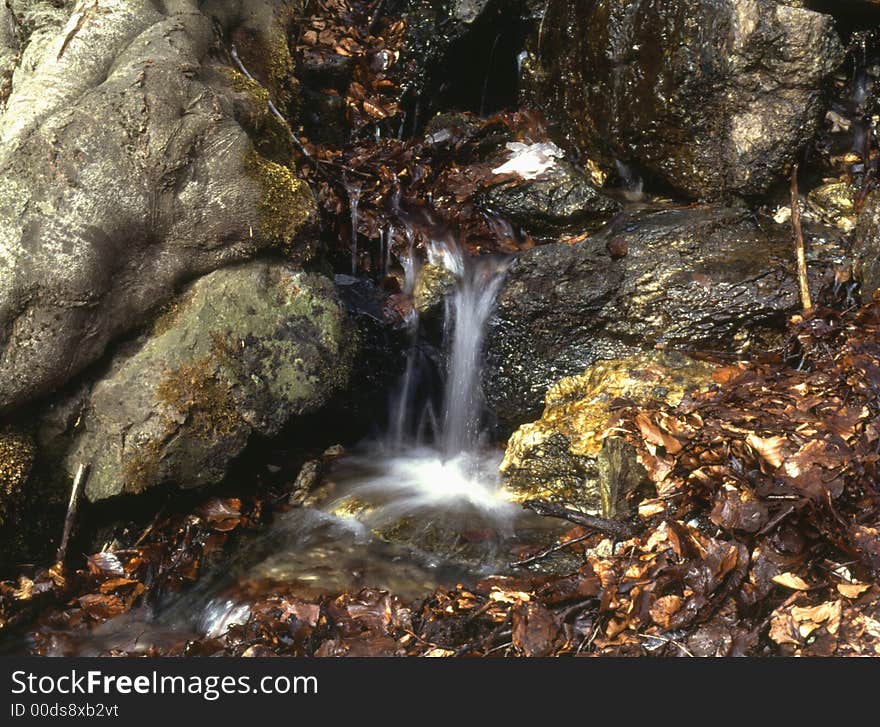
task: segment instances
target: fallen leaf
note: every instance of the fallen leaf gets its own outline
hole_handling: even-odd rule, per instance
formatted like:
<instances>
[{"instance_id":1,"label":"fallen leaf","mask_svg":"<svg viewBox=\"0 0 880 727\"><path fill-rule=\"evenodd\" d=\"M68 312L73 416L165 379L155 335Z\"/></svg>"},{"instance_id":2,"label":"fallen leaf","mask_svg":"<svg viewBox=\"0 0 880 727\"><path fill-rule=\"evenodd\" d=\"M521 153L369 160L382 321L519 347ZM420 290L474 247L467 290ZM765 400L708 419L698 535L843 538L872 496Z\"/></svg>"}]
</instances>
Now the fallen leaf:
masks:
<instances>
[{"instance_id":1,"label":"fallen leaf","mask_svg":"<svg viewBox=\"0 0 880 727\"><path fill-rule=\"evenodd\" d=\"M789 572L785 572L772 577L771 580L777 584L792 590L801 591L805 591L810 589L810 586L802 579L798 576Z\"/></svg>"},{"instance_id":2,"label":"fallen leaf","mask_svg":"<svg viewBox=\"0 0 880 727\"><path fill-rule=\"evenodd\" d=\"M774 468L780 467L784 460L784 455L782 449L787 442L786 436L779 436L762 438L751 432L747 438L747 442L759 455L763 459Z\"/></svg>"},{"instance_id":3,"label":"fallen leaf","mask_svg":"<svg viewBox=\"0 0 880 727\"><path fill-rule=\"evenodd\" d=\"M870 588L870 584L852 583L838 583L837 588L838 592L845 597L853 599L858 597Z\"/></svg>"}]
</instances>

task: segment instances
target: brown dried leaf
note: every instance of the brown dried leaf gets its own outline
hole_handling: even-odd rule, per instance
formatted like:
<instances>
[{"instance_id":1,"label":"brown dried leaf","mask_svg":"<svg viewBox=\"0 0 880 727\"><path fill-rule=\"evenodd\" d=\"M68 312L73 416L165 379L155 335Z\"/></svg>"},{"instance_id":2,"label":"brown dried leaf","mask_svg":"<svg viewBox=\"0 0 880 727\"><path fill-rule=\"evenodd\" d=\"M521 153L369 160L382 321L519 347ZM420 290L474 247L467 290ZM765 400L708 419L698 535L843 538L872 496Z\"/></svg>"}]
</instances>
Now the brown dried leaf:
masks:
<instances>
[{"instance_id":1,"label":"brown dried leaf","mask_svg":"<svg viewBox=\"0 0 880 727\"><path fill-rule=\"evenodd\" d=\"M810 589L810 586L805 581L795 574L789 572L785 572L772 577L771 580L777 584L792 590L801 591L806 591Z\"/></svg>"},{"instance_id":2,"label":"brown dried leaf","mask_svg":"<svg viewBox=\"0 0 880 727\"><path fill-rule=\"evenodd\" d=\"M774 468L780 467L784 460L783 447L787 444L787 440L785 436L776 436L765 438L760 437L754 433L750 433L745 441L757 452L760 457Z\"/></svg>"}]
</instances>

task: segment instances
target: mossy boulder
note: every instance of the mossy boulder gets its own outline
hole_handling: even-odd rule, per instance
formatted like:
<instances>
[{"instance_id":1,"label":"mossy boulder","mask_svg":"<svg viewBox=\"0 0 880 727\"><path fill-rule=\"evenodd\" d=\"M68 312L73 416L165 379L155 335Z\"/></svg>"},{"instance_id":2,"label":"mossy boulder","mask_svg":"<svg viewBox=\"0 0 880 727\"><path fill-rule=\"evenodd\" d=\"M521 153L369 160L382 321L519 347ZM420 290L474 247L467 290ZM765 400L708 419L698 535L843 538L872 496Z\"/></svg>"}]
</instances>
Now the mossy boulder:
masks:
<instances>
[{"instance_id":1,"label":"mossy boulder","mask_svg":"<svg viewBox=\"0 0 880 727\"><path fill-rule=\"evenodd\" d=\"M270 250L301 260L314 254L310 220L317 211L313 196L292 168L290 130L268 111L269 98L282 105L295 102L288 38L303 3L292 0L212 0L208 2L154 2L150 0L104 0L100 2L8 2L0 15L0 99L0 155L0 411L10 411L56 391L104 356L109 346L144 324L156 307L168 302L187 281ZM229 65L228 56L217 52L220 39L233 41L255 82ZM10 57L17 64L9 84L6 70ZM12 39L9 35L10 8L15 16Z\"/></svg>"},{"instance_id":2,"label":"mossy boulder","mask_svg":"<svg viewBox=\"0 0 880 727\"><path fill-rule=\"evenodd\" d=\"M602 361L590 367L581 375L561 379L547 392L544 413L539 420L523 425L511 436L500 468L507 488L515 500L546 499L608 517L619 516L625 509L623 502L627 494L643 482L647 475L623 440L609 432L614 400L661 401L671 405L677 405L686 394L708 387L711 381L713 365L692 360L679 353L648 352L613 361Z\"/></svg>"},{"instance_id":3,"label":"mossy boulder","mask_svg":"<svg viewBox=\"0 0 880 727\"><path fill-rule=\"evenodd\" d=\"M283 263L257 262L217 271L196 281L164 315L151 337L133 351L119 355L87 397L78 435L65 460L69 474L81 463L90 463L92 471L85 493L94 501L125 493L136 493L166 482L189 488L220 481L229 462L242 451L252 434L274 436L291 418L316 412L347 385L357 350L357 336L329 278L300 272Z\"/></svg>"},{"instance_id":4,"label":"mossy boulder","mask_svg":"<svg viewBox=\"0 0 880 727\"><path fill-rule=\"evenodd\" d=\"M456 275L443 265L434 263L426 263L420 270L415 286L413 297L416 310L423 316L435 313L440 309L446 296L453 291L456 283Z\"/></svg>"}]
</instances>

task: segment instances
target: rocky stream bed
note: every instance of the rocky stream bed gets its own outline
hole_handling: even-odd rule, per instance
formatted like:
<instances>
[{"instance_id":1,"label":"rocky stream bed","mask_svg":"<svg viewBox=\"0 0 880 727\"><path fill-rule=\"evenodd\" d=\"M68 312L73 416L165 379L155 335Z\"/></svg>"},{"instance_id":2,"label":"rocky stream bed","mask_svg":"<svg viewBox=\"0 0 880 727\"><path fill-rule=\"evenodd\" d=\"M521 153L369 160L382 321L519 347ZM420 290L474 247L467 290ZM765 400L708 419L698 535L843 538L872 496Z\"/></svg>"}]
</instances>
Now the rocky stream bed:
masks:
<instances>
[{"instance_id":1,"label":"rocky stream bed","mask_svg":"<svg viewBox=\"0 0 880 727\"><path fill-rule=\"evenodd\" d=\"M45 655L593 656L880 655L880 4L864 0L6 0L0 11L0 652Z\"/></svg>"}]
</instances>

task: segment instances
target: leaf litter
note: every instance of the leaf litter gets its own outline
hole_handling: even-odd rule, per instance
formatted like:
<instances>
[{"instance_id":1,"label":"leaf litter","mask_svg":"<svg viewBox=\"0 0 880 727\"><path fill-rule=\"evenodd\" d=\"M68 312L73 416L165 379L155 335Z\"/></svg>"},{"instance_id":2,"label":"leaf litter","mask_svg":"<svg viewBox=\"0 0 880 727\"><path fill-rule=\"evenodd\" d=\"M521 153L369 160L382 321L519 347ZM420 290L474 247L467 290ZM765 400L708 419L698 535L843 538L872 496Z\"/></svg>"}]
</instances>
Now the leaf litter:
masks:
<instances>
[{"instance_id":1,"label":"leaf litter","mask_svg":"<svg viewBox=\"0 0 880 727\"><path fill-rule=\"evenodd\" d=\"M880 438L880 297L871 304L843 314L817 311L836 332L829 346L817 348L800 370L779 357L728 366L713 389L685 399L676 408L650 402L617 410L612 426L617 437L623 432L651 476L652 486L632 503L631 537L616 540L577 524L560 540L581 563L564 574L531 572L489 577L411 602L375 588L333 594L300 585L240 582L235 601L249 604L244 623L231 625L224 633L149 646L153 655L483 656L533 656L880 655L880 496L877 491ZM67 572L56 565L0 584L0 624L32 632L35 654L64 653L100 624L190 585L224 552L234 547L236 534L259 528L274 501L249 498L208 498L192 512L167 515L138 541L87 556L81 568Z\"/></svg>"}]
</instances>

